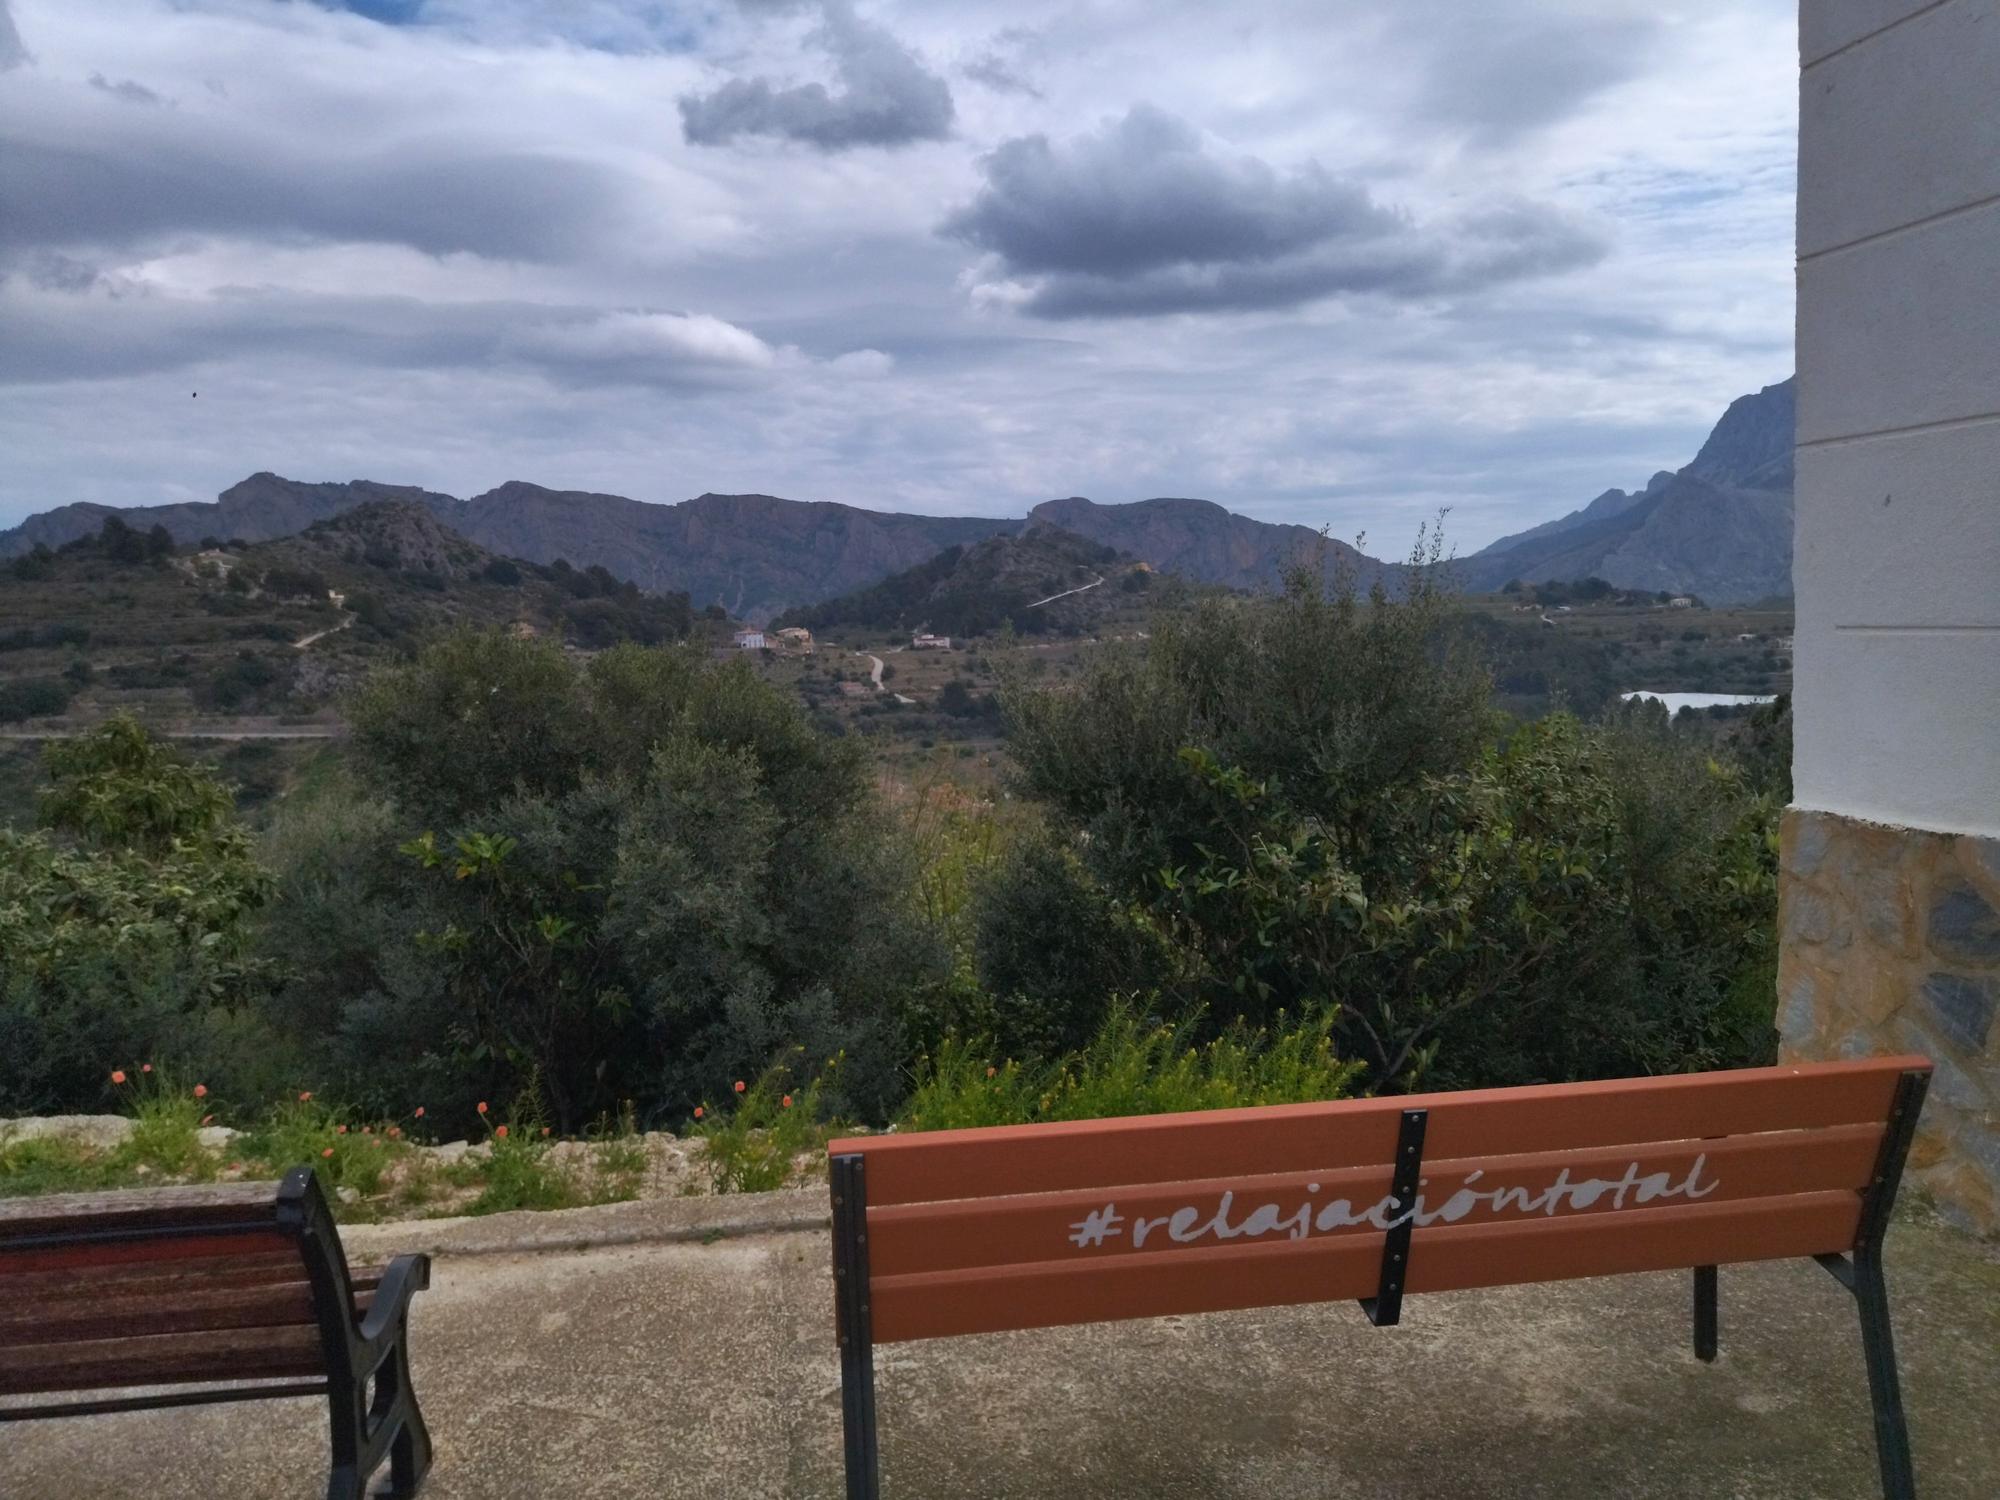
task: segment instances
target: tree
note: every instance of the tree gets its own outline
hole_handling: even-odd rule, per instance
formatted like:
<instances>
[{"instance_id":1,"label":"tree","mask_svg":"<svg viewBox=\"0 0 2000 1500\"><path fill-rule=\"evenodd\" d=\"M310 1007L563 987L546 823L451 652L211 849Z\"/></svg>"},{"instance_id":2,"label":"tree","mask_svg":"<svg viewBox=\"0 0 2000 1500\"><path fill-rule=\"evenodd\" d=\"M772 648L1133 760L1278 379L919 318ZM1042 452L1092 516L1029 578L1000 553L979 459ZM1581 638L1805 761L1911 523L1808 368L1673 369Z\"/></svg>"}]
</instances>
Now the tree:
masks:
<instances>
[{"instance_id":1,"label":"tree","mask_svg":"<svg viewBox=\"0 0 2000 1500\"><path fill-rule=\"evenodd\" d=\"M1177 957L1158 993L1167 1008L1199 1006L1217 1023L1338 1004L1339 1052L1368 1062L1374 1087L1523 1082L1742 1061L1763 1047L1768 1026L1745 1025L1736 984L1768 955L1775 908L1771 805L1692 745L1636 720L1592 727L1564 714L1506 733L1489 706L1487 679L1440 583L1436 551L1418 551L1400 597L1296 576L1282 599L1215 603L1159 625L1145 654L1100 663L1077 691L1007 689L1021 789L1039 801L1093 895L1068 898L1079 912L1109 905L1164 937ZM1033 964L1013 963L1047 1011L1093 1014L1104 1005L1103 982L1070 941L1103 946L1088 924L1046 922ZM996 914L1023 906L1023 891L1002 879L983 898Z\"/></svg>"},{"instance_id":2,"label":"tree","mask_svg":"<svg viewBox=\"0 0 2000 1500\"><path fill-rule=\"evenodd\" d=\"M42 834L0 833L0 1114L91 1107L101 1098L106 1069L114 1060L217 1061L208 1045L222 1019L247 1007L270 984L271 967L252 952L250 920L269 887L234 816L227 789L124 718L75 740L52 742L44 756L53 784L42 798Z\"/></svg>"},{"instance_id":3,"label":"tree","mask_svg":"<svg viewBox=\"0 0 2000 1500\"><path fill-rule=\"evenodd\" d=\"M816 733L799 707L738 661L717 664L693 648L614 647L580 669L544 643L468 633L434 642L408 666L377 673L351 705L356 768L373 801L350 790L288 810L272 840L283 898L272 910L269 942L302 957L277 1013L357 1096L400 1106L420 1092L435 1114L530 1088L567 1129L632 1098L651 1115L673 1115L796 1043L822 1058L844 1052L844 1104L880 1116L902 1090L901 1008L940 977L944 961L912 910L912 870L879 811L859 748Z\"/></svg>"}]
</instances>

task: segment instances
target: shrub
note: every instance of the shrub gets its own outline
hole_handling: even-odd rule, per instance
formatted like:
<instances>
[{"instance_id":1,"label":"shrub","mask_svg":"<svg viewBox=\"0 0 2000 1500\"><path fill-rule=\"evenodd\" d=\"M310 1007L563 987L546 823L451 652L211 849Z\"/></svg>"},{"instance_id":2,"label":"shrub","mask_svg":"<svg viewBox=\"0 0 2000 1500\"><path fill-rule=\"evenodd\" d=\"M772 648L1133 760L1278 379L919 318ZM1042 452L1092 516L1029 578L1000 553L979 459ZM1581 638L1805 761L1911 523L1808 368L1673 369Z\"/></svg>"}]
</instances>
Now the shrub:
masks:
<instances>
[{"instance_id":1,"label":"shrub","mask_svg":"<svg viewBox=\"0 0 2000 1500\"><path fill-rule=\"evenodd\" d=\"M1349 1094L1361 1069L1335 1056L1331 1012L1296 1018L1278 1012L1268 1029L1235 1022L1203 1041L1204 1027L1145 1018L1129 1000L1114 1001L1094 1036L1080 1049L1043 1062L1023 1061L996 1053L988 1042L949 1037L918 1064L917 1085L898 1122L902 1129L927 1130L1123 1116L1337 1099Z\"/></svg>"},{"instance_id":2,"label":"shrub","mask_svg":"<svg viewBox=\"0 0 2000 1500\"><path fill-rule=\"evenodd\" d=\"M718 1193L769 1191L786 1186L823 1163L823 1148L832 1131L821 1120L827 1077L838 1065L830 1061L828 1072L799 1087L788 1064L769 1068L752 1082L735 1082L722 1110L704 1100L689 1133L705 1145L703 1162L712 1190Z\"/></svg>"}]
</instances>

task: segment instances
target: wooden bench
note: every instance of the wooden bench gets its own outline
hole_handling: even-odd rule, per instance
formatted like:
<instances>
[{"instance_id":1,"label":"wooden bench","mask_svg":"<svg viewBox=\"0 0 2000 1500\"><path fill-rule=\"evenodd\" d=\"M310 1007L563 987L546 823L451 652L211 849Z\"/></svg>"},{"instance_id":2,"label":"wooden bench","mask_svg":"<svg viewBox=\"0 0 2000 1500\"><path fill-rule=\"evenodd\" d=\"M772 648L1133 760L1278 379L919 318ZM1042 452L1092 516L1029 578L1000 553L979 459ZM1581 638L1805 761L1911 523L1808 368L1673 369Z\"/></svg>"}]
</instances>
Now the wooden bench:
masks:
<instances>
[{"instance_id":1,"label":"wooden bench","mask_svg":"<svg viewBox=\"0 0 2000 1500\"><path fill-rule=\"evenodd\" d=\"M1895 1500L1915 1495L1879 1252L1932 1065L1920 1056L1694 1075L839 1140L829 1144L847 1489L850 1500L876 1500L879 1481L872 1349L882 1343L1130 1318L1356 1298L1377 1327L1397 1323L1404 1294L1692 1267L1694 1353L1716 1357L1718 1265L1786 1257L1816 1258L1857 1298L1884 1494Z\"/></svg>"},{"instance_id":2,"label":"wooden bench","mask_svg":"<svg viewBox=\"0 0 2000 1500\"><path fill-rule=\"evenodd\" d=\"M406 1335L410 1301L430 1281L428 1256L402 1255L383 1267L350 1271L330 1211L310 1169L300 1167L280 1182L71 1195L0 1201L0 1398L92 1392L91 1400L0 1401L0 1422L319 1394L329 1402L332 1456L328 1500L357 1500L386 1458L394 1497L415 1495L430 1464L430 1443L410 1382Z\"/></svg>"}]
</instances>

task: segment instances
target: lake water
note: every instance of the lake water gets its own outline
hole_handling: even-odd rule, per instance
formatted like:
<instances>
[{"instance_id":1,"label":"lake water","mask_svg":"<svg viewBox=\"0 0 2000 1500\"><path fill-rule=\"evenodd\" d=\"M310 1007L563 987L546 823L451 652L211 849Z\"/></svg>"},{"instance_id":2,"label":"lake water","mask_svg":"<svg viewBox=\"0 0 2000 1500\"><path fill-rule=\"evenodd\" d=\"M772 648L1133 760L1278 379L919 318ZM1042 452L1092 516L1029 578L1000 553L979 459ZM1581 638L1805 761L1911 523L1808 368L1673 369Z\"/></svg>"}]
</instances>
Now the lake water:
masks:
<instances>
[{"instance_id":1,"label":"lake water","mask_svg":"<svg viewBox=\"0 0 2000 1500\"><path fill-rule=\"evenodd\" d=\"M1648 698L1662 702L1670 715L1677 714L1683 706L1699 710L1713 707L1767 704L1776 701L1773 696L1672 692L1663 693L1650 690L1638 690L1621 694L1622 699Z\"/></svg>"}]
</instances>

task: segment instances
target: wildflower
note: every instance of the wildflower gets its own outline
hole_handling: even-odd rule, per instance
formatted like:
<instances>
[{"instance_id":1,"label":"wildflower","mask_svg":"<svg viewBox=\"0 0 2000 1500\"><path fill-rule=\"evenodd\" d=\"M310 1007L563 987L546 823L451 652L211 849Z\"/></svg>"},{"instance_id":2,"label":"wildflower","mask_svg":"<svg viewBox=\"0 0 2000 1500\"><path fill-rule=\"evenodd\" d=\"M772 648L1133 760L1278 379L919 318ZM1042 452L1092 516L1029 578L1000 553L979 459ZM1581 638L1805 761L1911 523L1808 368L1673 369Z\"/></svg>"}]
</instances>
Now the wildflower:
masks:
<instances>
[{"instance_id":1,"label":"wildflower","mask_svg":"<svg viewBox=\"0 0 2000 1500\"><path fill-rule=\"evenodd\" d=\"M421 1119L425 1117L425 1108L419 1105L414 1112L414 1118Z\"/></svg>"},{"instance_id":2,"label":"wildflower","mask_svg":"<svg viewBox=\"0 0 2000 1500\"><path fill-rule=\"evenodd\" d=\"M122 1070L112 1070L110 1077L114 1085L122 1085L126 1083L127 1079L126 1073Z\"/></svg>"},{"instance_id":3,"label":"wildflower","mask_svg":"<svg viewBox=\"0 0 2000 1500\"><path fill-rule=\"evenodd\" d=\"M312 1091L301 1091L298 1096L298 1102L308 1102L312 1100L313 1096Z\"/></svg>"},{"instance_id":4,"label":"wildflower","mask_svg":"<svg viewBox=\"0 0 2000 1500\"><path fill-rule=\"evenodd\" d=\"M486 1101L480 1101L476 1106L476 1110L479 1115L483 1116L488 1113L488 1105Z\"/></svg>"},{"instance_id":5,"label":"wildflower","mask_svg":"<svg viewBox=\"0 0 2000 1500\"><path fill-rule=\"evenodd\" d=\"M366 1135L373 1135L372 1127L363 1125L361 1134Z\"/></svg>"},{"instance_id":6,"label":"wildflower","mask_svg":"<svg viewBox=\"0 0 2000 1500\"><path fill-rule=\"evenodd\" d=\"M348 1132L348 1128L344 1123L336 1127L336 1134L344 1135Z\"/></svg>"},{"instance_id":7,"label":"wildflower","mask_svg":"<svg viewBox=\"0 0 2000 1500\"><path fill-rule=\"evenodd\" d=\"M551 1133L550 1127L546 1126L542 1127L540 1132L543 1137L548 1137Z\"/></svg>"},{"instance_id":8,"label":"wildflower","mask_svg":"<svg viewBox=\"0 0 2000 1500\"><path fill-rule=\"evenodd\" d=\"M740 1095L745 1092L746 1086L745 1081L739 1080L734 1083L734 1091Z\"/></svg>"},{"instance_id":9,"label":"wildflower","mask_svg":"<svg viewBox=\"0 0 2000 1500\"><path fill-rule=\"evenodd\" d=\"M693 1111L694 1119L699 1120L705 1116L705 1111L703 1107L697 1106Z\"/></svg>"},{"instance_id":10,"label":"wildflower","mask_svg":"<svg viewBox=\"0 0 2000 1500\"><path fill-rule=\"evenodd\" d=\"M141 1070L143 1074L150 1074L153 1070L153 1065L149 1064L143 1064Z\"/></svg>"},{"instance_id":11,"label":"wildflower","mask_svg":"<svg viewBox=\"0 0 2000 1500\"><path fill-rule=\"evenodd\" d=\"M238 1172L243 1171L244 1165L241 1161L228 1163L227 1171Z\"/></svg>"},{"instance_id":12,"label":"wildflower","mask_svg":"<svg viewBox=\"0 0 2000 1500\"><path fill-rule=\"evenodd\" d=\"M996 1067L989 1065L986 1071L986 1077L990 1079L994 1078L997 1073Z\"/></svg>"},{"instance_id":13,"label":"wildflower","mask_svg":"<svg viewBox=\"0 0 2000 1500\"><path fill-rule=\"evenodd\" d=\"M193 1096L198 1099L207 1097L208 1091L204 1084L196 1084L193 1089Z\"/></svg>"},{"instance_id":14,"label":"wildflower","mask_svg":"<svg viewBox=\"0 0 2000 1500\"><path fill-rule=\"evenodd\" d=\"M330 1158L334 1156L334 1148L328 1147L322 1151L323 1158Z\"/></svg>"},{"instance_id":15,"label":"wildflower","mask_svg":"<svg viewBox=\"0 0 2000 1500\"><path fill-rule=\"evenodd\" d=\"M399 1127L392 1126L387 1129L387 1135L391 1138L400 1138L401 1132Z\"/></svg>"},{"instance_id":16,"label":"wildflower","mask_svg":"<svg viewBox=\"0 0 2000 1500\"><path fill-rule=\"evenodd\" d=\"M788 1093L787 1095L782 1096L781 1104L783 1108L788 1108L792 1107L793 1099Z\"/></svg>"},{"instance_id":17,"label":"wildflower","mask_svg":"<svg viewBox=\"0 0 2000 1500\"><path fill-rule=\"evenodd\" d=\"M508 1137L509 1131L509 1127L503 1124L495 1128L495 1135L497 1139L504 1139Z\"/></svg>"}]
</instances>

